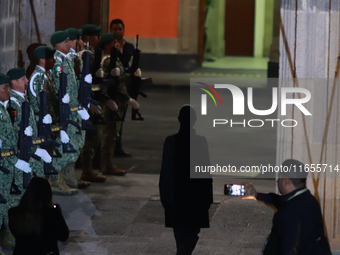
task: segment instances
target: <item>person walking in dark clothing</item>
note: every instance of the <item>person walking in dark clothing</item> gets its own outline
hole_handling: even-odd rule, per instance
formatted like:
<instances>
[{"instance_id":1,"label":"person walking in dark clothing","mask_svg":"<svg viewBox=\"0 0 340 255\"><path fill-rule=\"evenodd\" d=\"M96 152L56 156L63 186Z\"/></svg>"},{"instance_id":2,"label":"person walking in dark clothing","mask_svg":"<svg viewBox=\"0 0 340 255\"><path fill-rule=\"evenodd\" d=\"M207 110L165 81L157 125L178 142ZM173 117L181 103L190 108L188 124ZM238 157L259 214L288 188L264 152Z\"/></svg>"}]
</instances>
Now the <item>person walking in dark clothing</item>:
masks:
<instances>
[{"instance_id":1,"label":"person walking in dark clothing","mask_svg":"<svg viewBox=\"0 0 340 255\"><path fill-rule=\"evenodd\" d=\"M192 173L194 165L210 165L210 162L207 143L205 138L197 135L193 127L196 120L196 113L190 105L186 105L181 108L178 119L180 123L180 129L178 133L167 137L164 144L162 167L160 175L159 186L161 201L165 211L165 226L173 228L178 255L191 254L194 249L199 238L198 235L200 228L209 228L209 208L213 201L212 182L211 175L203 176L207 178L192 179L190 175Z\"/></svg>"},{"instance_id":2,"label":"person walking in dark clothing","mask_svg":"<svg viewBox=\"0 0 340 255\"><path fill-rule=\"evenodd\" d=\"M8 212L9 216L9 227L16 240L13 255L45 255L49 254L58 255L59 253L57 242L60 241L66 241L69 235L69 230L63 217L61 209L58 204L52 205L52 193L50 185L46 179L38 177L34 177L31 181L26 191L20 201L19 206L11 208Z\"/></svg>"},{"instance_id":3,"label":"person walking in dark clothing","mask_svg":"<svg viewBox=\"0 0 340 255\"><path fill-rule=\"evenodd\" d=\"M274 206L277 211L274 215L272 230L265 244L263 251L263 255L331 255L330 247L324 233L324 226L320 206L316 199L306 187L307 172L304 165L299 161L290 159L283 162L281 166L290 169L297 169L296 173L279 173L279 177L277 181L278 188L282 196L271 193L268 194L258 193L251 184L246 184L246 195L242 199L252 199L266 203L267 205Z\"/></svg>"}]
</instances>

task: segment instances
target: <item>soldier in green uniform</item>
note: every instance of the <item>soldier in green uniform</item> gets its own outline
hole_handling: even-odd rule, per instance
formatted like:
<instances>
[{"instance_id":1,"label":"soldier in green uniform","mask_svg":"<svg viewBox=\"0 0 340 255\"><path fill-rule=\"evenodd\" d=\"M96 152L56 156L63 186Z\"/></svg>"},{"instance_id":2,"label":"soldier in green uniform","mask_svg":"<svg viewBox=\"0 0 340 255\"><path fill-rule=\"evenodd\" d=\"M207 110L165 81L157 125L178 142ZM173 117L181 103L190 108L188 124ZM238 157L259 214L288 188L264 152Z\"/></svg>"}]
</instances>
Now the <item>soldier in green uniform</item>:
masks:
<instances>
[{"instance_id":1,"label":"soldier in green uniform","mask_svg":"<svg viewBox=\"0 0 340 255\"><path fill-rule=\"evenodd\" d=\"M11 191L12 183L14 179L14 184L18 184L16 177L22 176L22 171L27 172L31 172L31 168L28 162L18 159L15 154L11 153L10 156L0 158L0 166L10 172L6 173L0 170L0 193L5 201L0 202L0 229L2 224L4 224L6 231L5 237L1 244L2 248L13 248L15 240L9 231L8 224L8 209L14 206ZM4 74L0 74L0 148L3 152L6 150L17 151L18 137L17 133L14 131L11 120L6 108L6 103L9 100L10 88L9 84L10 80L9 76Z\"/></svg>"},{"instance_id":2,"label":"soldier in green uniform","mask_svg":"<svg viewBox=\"0 0 340 255\"><path fill-rule=\"evenodd\" d=\"M55 125L58 124L58 113L57 109L58 101L49 72L53 67L55 62L54 58L55 50L49 47L45 46L40 46L35 49L34 54L35 59L37 64L34 71L31 76L29 84L29 91L30 103L33 110L35 114L36 121L39 121L40 105L40 91L45 90L47 93L48 111L48 115L44 117L43 122L46 124L51 124ZM64 165L62 160L59 158L53 158L53 166L58 173ZM56 141L58 144L62 144L61 139L57 136ZM52 147L49 151L51 157L54 153ZM45 176L48 178L51 176Z\"/></svg>"},{"instance_id":3,"label":"soldier in green uniform","mask_svg":"<svg viewBox=\"0 0 340 255\"><path fill-rule=\"evenodd\" d=\"M78 100L78 84L73 67L73 62L67 55L70 51L69 36L67 31L56 31L51 38L51 44L57 49L54 57L56 61L52 73L53 83L56 94L59 92L60 80L60 75L63 71L67 76L67 82L66 93L62 99L58 98L65 103L74 106L79 105ZM75 163L79 155L82 144L82 132L78 130L78 128L72 125L68 125L67 127L62 127L61 133L67 133L69 140L76 152L70 153L63 153L63 159L66 166L58 173L58 179L52 181L52 192L67 195L71 195L75 194L76 189L72 189L66 185L64 177L65 175L74 176L74 171ZM81 123L82 119L87 120L90 118L85 108L80 110L71 112L69 119L75 122L81 127ZM63 137L60 138L63 142Z\"/></svg>"},{"instance_id":4,"label":"soldier in green uniform","mask_svg":"<svg viewBox=\"0 0 340 255\"><path fill-rule=\"evenodd\" d=\"M69 35L70 51L67 55L68 58L72 60L72 63L74 71L75 72L78 84L78 89L79 87L80 80L81 78L81 74L83 67L83 62L81 58L79 57L77 52L80 50L79 40L81 40L82 30L80 29L70 28L64 31L67 31ZM77 180L73 174L73 176L71 175L75 172L70 171L70 174L66 174L65 177L66 184L71 187L74 188L78 187L79 188L85 188L89 186L90 182L79 179ZM81 149L84 146L85 140L86 131L82 130L82 134L81 136L77 136L79 140L78 142ZM90 74L87 80L92 82L92 77Z\"/></svg>"},{"instance_id":5,"label":"soldier in green uniform","mask_svg":"<svg viewBox=\"0 0 340 255\"><path fill-rule=\"evenodd\" d=\"M92 182L104 182L106 179L106 177L98 173L92 169L92 165L96 150L97 150L100 144L100 140L103 127L103 123L98 123L98 116L102 114L101 110L103 106L107 104L114 108L114 102L107 97L102 91L97 92L100 94L99 98L95 98L99 103L98 107L94 107L91 103L90 109L91 109L90 113L91 117L90 120L95 126L95 130L91 131L87 131L85 139L85 144L81 152L81 156L82 172L81 179ZM98 61L98 59L95 59L95 50L98 50L99 38L101 28L95 25L87 24L82 27L83 34L82 35L82 42L89 42L89 50L92 56L92 62ZM100 87L102 86L103 70L99 68L95 70L95 65L91 65L91 72L93 76L93 85ZM83 52L87 50L86 45L83 50L79 52L79 56L82 57Z\"/></svg>"},{"instance_id":6,"label":"soldier in green uniform","mask_svg":"<svg viewBox=\"0 0 340 255\"><path fill-rule=\"evenodd\" d=\"M109 75L119 77L118 83L113 79L106 80L104 90L106 90L110 87L110 92L109 96L115 101L118 107L117 114L113 117L112 110L108 107L104 107L104 120L106 124L103 131L101 146L101 154L103 167L102 174L113 175L125 175L126 171L118 168L113 163L113 159L115 147L115 143L118 138L126 103L135 109L139 109L139 104L133 99L129 95L125 86L127 75L124 70L124 66L117 56L116 63L117 67L111 70L108 68L111 60L110 54L111 48L115 46L115 41L116 39L115 34L107 33L102 36L101 41L101 46L103 50L102 68L104 72L104 76L108 77Z\"/></svg>"},{"instance_id":7,"label":"soldier in green uniform","mask_svg":"<svg viewBox=\"0 0 340 255\"><path fill-rule=\"evenodd\" d=\"M20 130L20 123L22 119L22 103L25 102L25 87L28 83L26 76L25 68L12 68L6 73L10 78L10 87L11 85L10 100L11 106L16 113L14 117L14 122L13 124L15 132L18 134ZM38 147L38 145L33 145L31 149L34 154L40 157L42 161L30 160L31 167L34 175L44 177L44 173L43 162L51 163L52 159L48 152L44 149ZM32 107L30 107L29 126L25 132L26 135L34 137L38 137L38 131L36 123L35 115ZM51 115L44 116L46 123L48 123L51 121ZM20 183L20 189L24 190L22 189Z\"/></svg>"}]
</instances>

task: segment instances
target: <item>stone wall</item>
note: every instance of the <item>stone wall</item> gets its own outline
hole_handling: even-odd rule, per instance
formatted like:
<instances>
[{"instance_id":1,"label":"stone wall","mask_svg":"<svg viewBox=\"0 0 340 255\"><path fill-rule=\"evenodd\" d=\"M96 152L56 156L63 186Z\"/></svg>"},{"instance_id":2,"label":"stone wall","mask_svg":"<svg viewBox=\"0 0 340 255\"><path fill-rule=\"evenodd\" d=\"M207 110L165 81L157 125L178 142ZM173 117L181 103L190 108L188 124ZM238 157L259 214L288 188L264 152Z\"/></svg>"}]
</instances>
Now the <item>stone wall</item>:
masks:
<instances>
[{"instance_id":1,"label":"stone wall","mask_svg":"<svg viewBox=\"0 0 340 255\"><path fill-rule=\"evenodd\" d=\"M23 59L25 63L26 69L29 64L28 57L26 51L27 48L30 44L39 42L38 41L35 25L29 0L21 0L20 7L20 44L19 48L23 54ZM44 43L51 47L50 42L50 36L54 33L55 29L55 0L33 0L33 3L38 23L39 33L40 33L41 43Z\"/></svg>"},{"instance_id":2,"label":"stone wall","mask_svg":"<svg viewBox=\"0 0 340 255\"><path fill-rule=\"evenodd\" d=\"M19 14L19 10L18 6L19 0L1 0L0 3L0 72L5 73L11 68L16 67L17 63L18 34Z\"/></svg>"}]
</instances>

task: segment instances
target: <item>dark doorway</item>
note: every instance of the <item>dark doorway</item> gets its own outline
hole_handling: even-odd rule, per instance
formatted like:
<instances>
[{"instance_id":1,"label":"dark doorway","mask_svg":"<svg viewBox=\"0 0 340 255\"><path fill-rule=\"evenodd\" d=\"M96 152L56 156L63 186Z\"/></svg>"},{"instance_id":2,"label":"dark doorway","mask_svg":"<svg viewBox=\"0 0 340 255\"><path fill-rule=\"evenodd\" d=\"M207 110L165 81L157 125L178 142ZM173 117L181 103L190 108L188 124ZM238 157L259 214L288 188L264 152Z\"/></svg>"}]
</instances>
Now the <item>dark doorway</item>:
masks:
<instances>
[{"instance_id":1,"label":"dark doorway","mask_svg":"<svg viewBox=\"0 0 340 255\"><path fill-rule=\"evenodd\" d=\"M254 36L255 14L255 0L226 0L225 25L225 55L238 56L253 56L254 50Z\"/></svg>"}]
</instances>

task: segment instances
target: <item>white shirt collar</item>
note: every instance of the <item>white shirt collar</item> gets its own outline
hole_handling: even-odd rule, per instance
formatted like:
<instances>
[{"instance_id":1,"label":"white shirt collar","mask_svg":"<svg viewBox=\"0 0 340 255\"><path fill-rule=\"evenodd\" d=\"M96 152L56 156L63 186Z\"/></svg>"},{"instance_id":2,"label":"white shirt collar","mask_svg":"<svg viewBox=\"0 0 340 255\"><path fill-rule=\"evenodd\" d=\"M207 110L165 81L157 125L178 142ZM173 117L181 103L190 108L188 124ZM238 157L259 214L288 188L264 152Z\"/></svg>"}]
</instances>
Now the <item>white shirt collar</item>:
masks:
<instances>
[{"instance_id":1,"label":"white shirt collar","mask_svg":"<svg viewBox=\"0 0 340 255\"><path fill-rule=\"evenodd\" d=\"M72 53L76 53L76 51L72 48L70 48L70 52Z\"/></svg>"},{"instance_id":2,"label":"white shirt collar","mask_svg":"<svg viewBox=\"0 0 340 255\"><path fill-rule=\"evenodd\" d=\"M23 98L25 98L25 94L21 92L15 91L17 90L11 90Z\"/></svg>"},{"instance_id":3,"label":"white shirt collar","mask_svg":"<svg viewBox=\"0 0 340 255\"><path fill-rule=\"evenodd\" d=\"M0 101L0 104L4 106L5 106L5 102Z\"/></svg>"},{"instance_id":4,"label":"white shirt collar","mask_svg":"<svg viewBox=\"0 0 340 255\"><path fill-rule=\"evenodd\" d=\"M67 55L63 53L58 50L55 50L65 57L67 57Z\"/></svg>"},{"instance_id":5,"label":"white shirt collar","mask_svg":"<svg viewBox=\"0 0 340 255\"><path fill-rule=\"evenodd\" d=\"M43 72L46 72L45 68L42 67L38 65L36 66L43 70Z\"/></svg>"}]
</instances>

